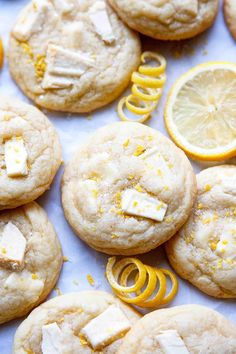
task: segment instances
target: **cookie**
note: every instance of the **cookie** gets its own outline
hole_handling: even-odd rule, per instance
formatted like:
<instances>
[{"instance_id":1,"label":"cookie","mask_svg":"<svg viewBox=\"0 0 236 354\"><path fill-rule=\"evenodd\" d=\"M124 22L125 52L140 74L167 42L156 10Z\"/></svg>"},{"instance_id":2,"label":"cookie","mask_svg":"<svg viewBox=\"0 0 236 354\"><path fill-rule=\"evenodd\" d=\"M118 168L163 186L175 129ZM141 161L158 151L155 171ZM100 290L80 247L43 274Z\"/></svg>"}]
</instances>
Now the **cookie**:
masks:
<instances>
[{"instance_id":1,"label":"cookie","mask_svg":"<svg viewBox=\"0 0 236 354\"><path fill-rule=\"evenodd\" d=\"M15 209L7 211L0 211L0 324L25 315L29 313L31 309L35 307L45 299L53 288L58 278L62 263L62 254L60 244L56 235L53 227L42 208L37 203L33 202Z\"/></svg>"},{"instance_id":2,"label":"cookie","mask_svg":"<svg viewBox=\"0 0 236 354\"><path fill-rule=\"evenodd\" d=\"M160 0L156 1L150 0L133 0L129 1L123 0L109 0L109 2L124 22L126 23L135 30L153 38L163 40L179 40L193 37L204 31L212 25L216 16L218 9L218 0L172 0L166 1Z\"/></svg>"},{"instance_id":3,"label":"cookie","mask_svg":"<svg viewBox=\"0 0 236 354\"><path fill-rule=\"evenodd\" d=\"M166 250L170 263L179 275L207 294L219 298L236 298L236 188L236 166L223 165L206 169L197 175L198 195L190 217L178 234L167 243Z\"/></svg>"},{"instance_id":4,"label":"cookie","mask_svg":"<svg viewBox=\"0 0 236 354\"><path fill-rule=\"evenodd\" d=\"M48 189L61 163L61 148L58 136L54 128L45 115L36 108L12 98L0 97L0 194L0 210L17 207L36 199Z\"/></svg>"},{"instance_id":5,"label":"cookie","mask_svg":"<svg viewBox=\"0 0 236 354\"><path fill-rule=\"evenodd\" d=\"M184 305L174 307L167 309L163 309L152 312L144 316L141 320L136 323L126 337L117 354L137 354L162 353L175 354L179 353L188 354L198 354L202 353L207 354L234 354L236 351L236 326L219 313L206 307L197 305Z\"/></svg>"},{"instance_id":6,"label":"cookie","mask_svg":"<svg viewBox=\"0 0 236 354\"><path fill-rule=\"evenodd\" d=\"M236 1L234 0L224 0L224 15L226 23L234 39L236 39Z\"/></svg>"},{"instance_id":7,"label":"cookie","mask_svg":"<svg viewBox=\"0 0 236 354\"><path fill-rule=\"evenodd\" d=\"M138 123L119 122L104 127L96 131L85 144L80 147L66 167L62 182L62 202L66 218L78 236L96 250L113 255L133 255L146 252L157 247L174 235L187 219L195 199L196 191L195 175L189 162L184 153L173 144L170 140L154 129Z\"/></svg>"},{"instance_id":8,"label":"cookie","mask_svg":"<svg viewBox=\"0 0 236 354\"><path fill-rule=\"evenodd\" d=\"M66 353L70 354L87 353L98 353L115 354L123 341L124 336L141 316L133 309L110 294L98 291L86 291L78 293L71 293L51 299L40 306L31 313L26 320L22 322L16 333L14 343L14 354L20 354L26 351L34 354L47 353Z\"/></svg>"},{"instance_id":9,"label":"cookie","mask_svg":"<svg viewBox=\"0 0 236 354\"><path fill-rule=\"evenodd\" d=\"M138 36L121 21L116 14L104 0L88 0L84 1L72 0L33 0L20 14L11 33L9 52L9 63L12 76L25 94L40 106L53 110L72 112L89 112L109 103L119 96L129 83L131 74L137 67L140 61L140 42Z\"/></svg>"}]
</instances>

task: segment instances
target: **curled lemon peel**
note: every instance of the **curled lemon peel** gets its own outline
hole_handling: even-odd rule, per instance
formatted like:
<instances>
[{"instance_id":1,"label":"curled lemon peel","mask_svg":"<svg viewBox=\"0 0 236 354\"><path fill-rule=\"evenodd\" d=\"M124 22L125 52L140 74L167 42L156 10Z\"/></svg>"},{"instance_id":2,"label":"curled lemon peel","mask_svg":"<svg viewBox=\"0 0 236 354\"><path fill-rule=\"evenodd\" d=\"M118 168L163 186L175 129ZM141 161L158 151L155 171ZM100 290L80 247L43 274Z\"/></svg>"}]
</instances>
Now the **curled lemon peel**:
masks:
<instances>
[{"instance_id":1,"label":"curled lemon peel","mask_svg":"<svg viewBox=\"0 0 236 354\"><path fill-rule=\"evenodd\" d=\"M2 68L4 59L4 52L2 40L0 37L0 70Z\"/></svg>"},{"instance_id":2,"label":"curled lemon peel","mask_svg":"<svg viewBox=\"0 0 236 354\"><path fill-rule=\"evenodd\" d=\"M166 61L164 57L156 53L147 51L142 54L141 59L141 64L137 71L133 72L131 79L132 84L131 93L129 96L123 98L119 101L117 111L119 116L122 121L134 121L134 120L128 118L124 111L125 107L132 113L138 116L138 117L135 121L141 123L145 122L150 118L151 114L156 108L162 93L162 89L164 85L166 80L166 76L165 72L166 68ZM150 61L154 61L158 64L156 66L152 66L147 63Z\"/></svg>"},{"instance_id":3,"label":"curled lemon peel","mask_svg":"<svg viewBox=\"0 0 236 354\"><path fill-rule=\"evenodd\" d=\"M122 300L127 303L139 306L145 308L151 308L166 304L173 300L178 290L178 284L176 276L170 270L164 269L159 269L143 264L139 259L128 257L117 261L115 256L108 259L106 270L106 276L115 294ZM171 289L167 294L167 276L171 282ZM132 277L133 284L129 286L128 283Z\"/></svg>"}]
</instances>

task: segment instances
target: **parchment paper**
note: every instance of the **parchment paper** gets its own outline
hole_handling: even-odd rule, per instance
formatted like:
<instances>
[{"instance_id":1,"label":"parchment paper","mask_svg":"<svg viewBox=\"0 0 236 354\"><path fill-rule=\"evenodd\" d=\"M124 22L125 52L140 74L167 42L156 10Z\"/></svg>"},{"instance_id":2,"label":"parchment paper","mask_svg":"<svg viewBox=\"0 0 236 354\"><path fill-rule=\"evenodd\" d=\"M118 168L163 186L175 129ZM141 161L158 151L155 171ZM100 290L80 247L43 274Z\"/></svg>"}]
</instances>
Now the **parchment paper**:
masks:
<instances>
[{"instance_id":1,"label":"parchment paper","mask_svg":"<svg viewBox=\"0 0 236 354\"><path fill-rule=\"evenodd\" d=\"M166 56L168 61L167 73L168 77L164 92L157 110L148 124L166 134L163 121L163 111L167 95L172 85L179 76L195 65L208 61L218 60L223 61L236 61L236 46L224 23L221 4L219 13L215 24L210 30L194 39L178 43L169 42L165 43L142 37L143 49L149 49L158 51ZM64 217L60 199L60 182L64 167L62 166L53 183L50 190L42 197L38 201L46 210L56 230L62 244L64 254L70 261L65 263L57 286L63 294L73 291L92 290L86 278L87 274L91 274L95 281L95 289L111 291L104 274L107 257L100 253L93 251L75 236ZM112 122L118 121L118 117L115 111L117 101L112 104L90 115L76 115L45 112L56 128L59 134L63 148L63 156L66 163L71 157L74 150L93 132L98 128ZM236 302L227 300L221 301L208 297L186 282L179 278L179 293L170 306L191 303L206 305L217 310L236 323ZM29 1L26 0L0 0L0 31L6 50L10 30L20 9ZM10 354L12 350L13 337L17 327L23 320L19 320L0 326L0 354ZM7 65L7 60L5 60L4 70L0 74L0 94L9 94L26 102L30 102L18 88L10 77ZM156 250L139 258L150 264L169 267L161 247ZM205 166L194 163L194 167L197 172ZM52 291L51 297L57 296L57 291Z\"/></svg>"}]
</instances>

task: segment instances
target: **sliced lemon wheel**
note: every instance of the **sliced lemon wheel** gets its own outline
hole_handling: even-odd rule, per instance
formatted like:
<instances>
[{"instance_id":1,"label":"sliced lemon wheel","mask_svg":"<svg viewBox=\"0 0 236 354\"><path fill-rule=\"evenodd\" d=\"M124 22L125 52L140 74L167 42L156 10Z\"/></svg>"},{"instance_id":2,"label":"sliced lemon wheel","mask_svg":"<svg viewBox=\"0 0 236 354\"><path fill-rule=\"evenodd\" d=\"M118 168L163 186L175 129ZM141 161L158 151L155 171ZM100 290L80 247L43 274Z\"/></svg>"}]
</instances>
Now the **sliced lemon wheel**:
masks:
<instances>
[{"instance_id":1,"label":"sliced lemon wheel","mask_svg":"<svg viewBox=\"0 0 236 354\"><path fill-rule=\"evenodd\" d=\"M170 93L165 108L165 123L169 134L175 143L189 155L194 158L200 160L213 161L221 160L232 157L236 155L236 64L225 62L209 62L195 67L177 80Z\"/></svg>"},{"instance_id":2,"label":"sliced lemon wheel","mask_svg":"<svg viewBox=\"0 0 236 354\"><path fill-rule=\"evenodd\" d=\"M3 46L1 38L0 39L0 69L1 69L3 65L4 53Z\"/></svg>"}]
</instances>

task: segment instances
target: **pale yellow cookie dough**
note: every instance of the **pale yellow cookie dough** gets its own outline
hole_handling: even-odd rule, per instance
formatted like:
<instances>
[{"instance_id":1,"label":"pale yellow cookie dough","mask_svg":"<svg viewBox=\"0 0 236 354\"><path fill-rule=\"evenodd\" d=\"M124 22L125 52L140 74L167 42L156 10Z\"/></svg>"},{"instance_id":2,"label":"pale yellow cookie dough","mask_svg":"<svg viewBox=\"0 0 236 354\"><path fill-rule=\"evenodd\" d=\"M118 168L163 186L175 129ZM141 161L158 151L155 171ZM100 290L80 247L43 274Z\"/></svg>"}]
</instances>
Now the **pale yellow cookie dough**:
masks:
<instances>
[{"instance_id":1,"label":"pale yellow cookie dough","mask_svg":"<svg viewBox=\"0 0 236 354\"><path fill-rule=\"evenodd\" d=\"M40 106L53 110L73 112L90 112L109 103L119 96L129 83L131 73L138 67L140 60L140 42L137 34L128 28L104 0L88 0L84 1L72 0L33 0L21 12L11 33L9 52L9 63L12 76L25 94Z\"/></svg>"},{"instance_id":2,"label":"pale yellow cookie dough","mask_svg":"<svg viewBox=\"0 0 236 354\"><path fill-rule=\"evenodd\" d=\"M15 209L7 211L0 211L0 259L8 255L8 245L5 246L5 250L1 247L4 229L8 223L12 223L22 234L26 241L26 246L22 265L19 269L11 268L6 263L0 265L0 324L25 315L29 313L31 309L35 307L45 299L53 288L59 276L62 263L62 254L60 244L53 227L42 208L37 203L33 202ZM14 247L18 247L17 243Z\"/></svg>"},{"instance_id":3,"label":"pale yellow cookie dough","mask_svg":"<svg viewBox=\"0 0 236 354\"><path fill-rule=\"evenodd\" d=\"M236 326L219 313L209 308L197 305L184 305L174 307L167 309L163 309L152 312L144 316L131 330L127 335L117 354L162 354L167 353L160 344L159 336L167 331L176 331L183 342L187 351L183 353L196 354L235 354L236 350ZM176 347L172 347L173 353L177 353Z\"/></svg>"},{"instance_id":4,"label":"pale yellow cookie dough","mask_svg":"<svg viewBox=\"0 0 236 354\"><path fill-rule=\"evenodd\" d=\"M211 26L216 16L218 8L218 0L134 0L109 0L110 3L125 23L135 30L153 38L163 40L179 40L193 37L204 31Z\"/></svg>"},{"instance_id":5,"label":"pale yellow cookie dough","mask_svg":"<svg viewBox=\"0 0 236 354\"><path fill-rule=\"evenodd\" d=\"M31 313L28 317L19 327L16 333L14 343L14 354L22 354L27 352L32 352L35 354L42 354L42 327L48 324L56 323L61 331L63 338L60 348L62 353L75 354L90 354L94 353L115 354L123 341L124 333L116 339L103 346L100 350L93 350L90 344L85 338L81 331L88 323L106 310L112 305L119 309L127 319L131 327L135 322L141 318L140 314L117 298L108 293L97 291L87 291L85 292L71 293L51 299L40 306ZM103 329L99 327L101 334ZM112 327L110 331L112 334Z\"/></svg>"},{"instance_id":6,"label":"pale yellow cookie dough","mask_svg":"<svg viewBox=\"0 0 236 354\"><path fill-rule=\"evenodd\" d=\"M206 169L197 175L198 192L198 196L190 217L178 234L169 241L166 248L168 257L171 264L179 275L190 282L204 292L209 295L220 298L236 298L236 166L223 165Z\"/></svg>"},{"instance_id":7,"label":"pale yellow cookie dough","mask_svg":"<svg viewBox=\"0 0 236 354\"><path fill-rule=\"evenodd\" d=\"M156 130L138 123L131 123L119 122L104 127L98 130L80 147L66 167L62 182L62 200L65 216L77 235L92 247L99 251L114 255L133 255L146 252L157 247L172 237L187 219L195 199L196 191L196 185L195 176L192 168L184 153L169 140ZM139 202L133 200L133 206L138 208L143 216L143 208L148 197L153 202L155 210L150 213L148 209L146 217L132 215L123 209L122 202L126 191L133 193L146 200ZM152 218L162 214L159 222Z\"/></svg>"},{"instance_id":8,"label":"pale yellow cookie dough","mask_svg":"<svg viewBox=\"0 0 236 354\"><path fill-rule=\"evenodd\" d=\"M58 136L56 130L44 114L34 107L10 97L0 97L0 192L0 209L14 208L21 205L36 199L48 189L61 163L61 148ZM12 171L7 169L6 148L8 142L19 142L19 139L23 144L27 155L25 166L26 171L22 174L12 175ZM12 150L13 162L10 158L9 169L15 162L20 166L19 151L19 147L15 146Z\"/></svg>"},{"instance_id":9,"label":"pale yellow cookie dough","mask_svg":"<svg viewBox=\"0 0 236 354\"><path fill-rule=\"evenodd\" d=\"M234 0L224 0L224 15L226 23L234 39L236 39L236 1Z\"/></svg>"}]
</instances>

